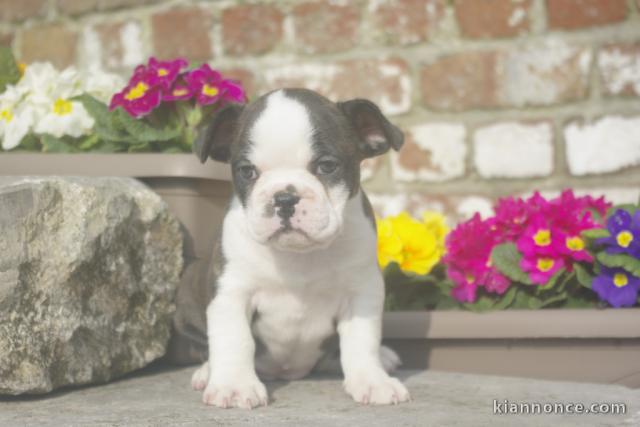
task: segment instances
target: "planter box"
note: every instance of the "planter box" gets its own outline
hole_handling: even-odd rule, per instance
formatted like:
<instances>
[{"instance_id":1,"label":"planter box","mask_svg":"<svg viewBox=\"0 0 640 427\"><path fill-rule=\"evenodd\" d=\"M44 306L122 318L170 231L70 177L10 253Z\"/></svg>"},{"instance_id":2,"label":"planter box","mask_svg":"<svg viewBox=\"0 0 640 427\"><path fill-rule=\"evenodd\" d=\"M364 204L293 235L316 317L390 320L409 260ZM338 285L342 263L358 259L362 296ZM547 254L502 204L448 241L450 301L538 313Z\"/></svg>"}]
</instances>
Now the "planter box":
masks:
<instances>
[{"instance_id":1,"label":"planter box","mask_svg":"<svg viewBox=\"0 0 640 427\"><path fill-rule=\"evenodd\" d=\"M383 337L387 343L399 352L404 362L404 367L537 378L623 384L640 388L640 309L573 310L509 311L480 314L458 311L420 312L395 312L385 314ZM2 153L0 157L0 175L54 175L125 176L139 178L160 195L183 225L185 233L185 256L194 268L206 268L215 236L220 227L231 190L228 165L213 162L202 165L192 154L40 154Z\"/></svg>"},{"instance_id":2,"label":"planter box","mask_svg":"<svg viewBox=\"0 0 640 427\"><path fill-rule=\"evenodd\" d=\"M386 343L400 354L405 367L460 372L572 381L621 384L636 388L640 387L640 309L560 309L495 311L481 314L459 311L409 312L386 312L383 333Z\"/></svg>"}]
</instances>

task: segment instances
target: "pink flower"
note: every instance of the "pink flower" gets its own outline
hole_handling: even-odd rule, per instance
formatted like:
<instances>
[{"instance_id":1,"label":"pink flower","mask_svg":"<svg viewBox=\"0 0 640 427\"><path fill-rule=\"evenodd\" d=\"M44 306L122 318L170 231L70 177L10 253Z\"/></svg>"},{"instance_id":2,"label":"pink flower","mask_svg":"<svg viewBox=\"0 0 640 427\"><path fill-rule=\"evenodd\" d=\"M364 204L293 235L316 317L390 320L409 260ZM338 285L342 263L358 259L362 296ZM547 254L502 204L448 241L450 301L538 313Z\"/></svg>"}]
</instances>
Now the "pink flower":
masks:
<instances>
[{"instance_id":1,"label":"pink flower","mask_svg":"<svg viewBox=\"0 0 640 427\"><path fill-rule=\"evenodd\" d=\"M529 220L529 225L526 229L520 236L517 241L517 248L524 256L529 257L536 255L545 255L555 257L561 252L562 238L562 234L560 230L550 225L554 221L547 220L542 213L539 213Z\"/></svg>"},{"instance_id":2,"label":"pink flower","mask_svg":"<svg viewBox=\"0 0 640 427\"><path fill-rule=\"evenodd\" d=\"M194 94L191 88L187 84L181 83L183 84L176 84L168 90L163 92L162 97L163 101L174 101L187 100L192 99Z\"/></svg>"},{"instance_id":3,"label":"pink flower","mask_svg":"<svg viewBox=\"0 0 640 427\"><path fill-rule=\"evenodd\" d=\"M563 258L554 258L542 255L542 256L525 257L520 261L520 266L524 271L529 273L529 277L534 284L546 284L553 275L565 265Z\"/></svg>"},{"instance_id":4,"label":"pink flower","mask_svg":"<svg viewBox=\"0 0 640 427\"><path fill-rule=\"evenodd\" d=\"M166 90L170 89L178 78L182 70L188 66L188 62L184 59L180 58L170 61L159 61L155 58L151 57L146 68L141 66L137 69L143 68L144 72L149 74L149 82L154 86L159 86Z\"/></svg>"},{"instance_id":5,"label":"pink flower","mask_svg":"<svg viewBox=\"0 0 640 427\"><path fill-rule=\"evenodd\" d=\"M223 92L223 96L224 100L231 102L240 103L246 102L246 96L244 90L242 86L239 82L232 80L223 80L221 85Z\"/></svg>"},{"instance_id":6,"label":"pink flower","mask_svg":"<svg viewBox=\"0 0 640 427\"><path fill-rule=\"evenodd\" d=\"M161 92L160 88L152 84L149 73L141 71L134 74L126 87L120 92L113 96L109 108L111 111L120 106L133 117L141 117L148 114L161 104Z\"/></svg>"},{"instance_id":7,"label":"pink flower","mask_svg":"<svg viewBox=\"0 0 640 427\"><path fill-rule=\"evenodd\" d=\"M194 94L199 105L207 105L212 104L222 97L223 93L223 89L221 85L222 81L221 74L214 70L212 70L208 64L204 64L185 75L184 79Z\"/></svg>"},{"instance_id":8,"label":"pink flower","mask_svg":"<svg viewBox=\"0 0 640 427\"><path fill-rule=\"evenodd\" d=\"M475 301L477 297L476 296L478 285L474 277L466 275L460 271L449 269L448 274L449 278L457 285L451 290L451 296L457 300L464 303L471 303Z\"/></svg>"},{"instance_id":9,"label":"pink flower","mask_svg":"<svg viewBox=\"0 0 640 427\"><path fill-rule=\"evenodd\" d=\"M246 97L242 86L236 81L223 79L220 73L210 68L208 64L203 64L202 66L192 71L184 76L185 81L195 96L198 104L203 105L209 105L221 100L232 102L242 103L246 101Z\"/></svg>"},{"instance_id":10,"label":"pink flower","mask_svg":"<svg viewBox=\"0 0 640 427\"><path fill-rule=\"evenodd\" d=\"M446 253L443 260L447 267L447 274L456 286L451 293L453 297L463 302L473 302L476 298L476 291L479 286L485 287L486 291L503 294L512 283L492 266L490 260L491 251L498 241L496 232L491 221L483 221L477 214L469 220L458 225L446 238Z\"/></svg>"}]
</instances>

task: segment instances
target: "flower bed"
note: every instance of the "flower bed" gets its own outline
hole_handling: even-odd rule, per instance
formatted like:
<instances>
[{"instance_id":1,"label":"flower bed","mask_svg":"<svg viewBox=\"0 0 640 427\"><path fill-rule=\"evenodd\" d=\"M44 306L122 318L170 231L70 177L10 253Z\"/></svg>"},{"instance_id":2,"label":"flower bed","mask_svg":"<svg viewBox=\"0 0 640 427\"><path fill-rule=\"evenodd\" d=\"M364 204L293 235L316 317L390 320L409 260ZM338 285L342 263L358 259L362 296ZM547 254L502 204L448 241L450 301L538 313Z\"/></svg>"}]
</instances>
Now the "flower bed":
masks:
<instances>
[{"instance_id":1,"label":"flower bed","mask_svg":"<svg viewBox=\"0 0 640 427\"><path fill-rule=\"evenodd\" d=\"M379 262L384 271L387 284L387 310L464 308L479 311L498 309L604 307L630 307L638 304L640 285L640 207L632 205L613 207L602 198L577 197L568 189L558 197L548 200L536 193L528 199L514 198L501 199L495 207L495 216L482 220L478 215L460 224L448 234L443 218L433 214L425 214L423 221L414 220L405 213L393 218L378 220L379 236Z\"/></svg>"},{"instance_id":2,"label":"flower bed","mask_svg":"<svg viewBox=\"0 0 640 427\"><path fill-rule=\"evenodd\" d=\"M185 60L161 61L151 58L147 64L138 66L127 84L118 76L96 71L81 74L71 67L59 73L50 63L37 63L27 66L22 74L9 49L0 48L0 136L3 150L18 149L49 152L152 152L174 153L190 151L199 127L215 111L229 102L245 102L245 93L240 83L225 78L206 64L190 68Z\"/></svg>"}]
</instances>

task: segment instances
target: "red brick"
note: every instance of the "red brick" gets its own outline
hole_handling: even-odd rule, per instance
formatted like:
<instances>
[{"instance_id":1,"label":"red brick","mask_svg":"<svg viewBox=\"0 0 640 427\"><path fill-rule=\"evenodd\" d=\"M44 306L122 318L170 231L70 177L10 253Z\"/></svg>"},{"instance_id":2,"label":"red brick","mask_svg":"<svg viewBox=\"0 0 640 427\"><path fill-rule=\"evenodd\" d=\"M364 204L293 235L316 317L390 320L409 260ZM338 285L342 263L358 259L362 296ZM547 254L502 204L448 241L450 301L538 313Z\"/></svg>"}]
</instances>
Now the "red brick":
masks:
<instances>
[{"instance_id":1,"label":"red brick","mask_svg":"<svg viewBox=\"0 0 640 427\"><path fill-rule=\"evenodd\" d=\"M71 65L75 62L77 39L77 34L66 27L68 26L57 24L49 24L24 30L22 35L20 60L24 62L29 63L37 61L50 61L58 68L64 68Z\"/></svg>"},{"instance_id":2,"label":"red brick","mask_svg":"<svg viewBox=\"0 0 640 427\"><path fill-rule=\"evenodd\" d=\"M606 94L611 95L633 95L640 96L640 42L634 43L623 43L611 44L602 48L598 56L598 64L603 88Z\"/></svg>"},{"instance_id":3,"label":"red brick","mask_svg":"<svg viewBox=\"0 0 640 427\"><path fill-rule=\"evenodd\" d=\"M277 8L269 5L256 5L246 4L225 9L222 14L223 42L225 50L228 54L236 55L262 54L272 49L280 42L282 35L283 15Z\"/></svg>"},{"instance_id":4,"label":"red brick","mask_svg":"<svg viewBox=\"0 0 640 427\"><path fill-rule=\"evenodd\" d=\"M444 57L431 64L424 66L421 72L422 97L424 105L435 110L447 110L456 111L469 109L494 107L499 105L496 90L496 67L499 56L494 52L471 52Z\"/></svg>"},{"instance_id":5,"label":"red brick","mask_svg":"<svg viewBox=\"0 0 640 427\"><path fill-rule=\"evenodd\" d=\"M381 29L387 42L406 45L416 43L427 40L430 32L439 22L442 19L445 6L443 0L386 0L377 2L374 11L376 21L376 28Z\"/></svg>"},{"instance_id":6,"label":"red brick","mask_svg":"<svg viewBox=\"0 0 640 427\"><path fill-rule=\"evenodd\" d=\"M626 0L547 0L547 6L548 24L551 29L564 29L571 30L580 28L610 24L622 21L626 18L628 12L627 9Z\"/></svg>"},{"instance_id":7,"label":"red brick","mask_svg":"<svg viewBox=\"0 0 640 427\"><path fill-rule=\"evenodd\" d=\"M531 0L527 0L516 2L509 0L457 0L455 3L455 12L462 35L471 38L481 38L510 37L515 36L529 29L529 16L531 5Z\"/></svg>"},{"instance_id":8,"label":"red brick","mask_svg":"<svg viewBox=\"0 0 640 427\"><path fill-rule=\"evenodd\" d=\"M293 9L293 16L296 42L301 50L307 53L323 53L343 51L354 47L357 42L360 13L354 6L349 4L341 5L333 4L327 1L320 1L300 4Z\"/></svg>"},{"instance_id":9,"label":"red brick","mask_svg":"<svg viewBox=\"0 0 640 427\"><path fill-rule=\"evenodd\" d=\"M421 71L422 97L424 105L430 109L442 111L457 111L501 107L516 107L548 105L584 99L588 93L588 74L591 55L589 48L572 46L560 41L505 51L464 52L444 57L424 66Z\"/></svg>"},{"instance_id":10,"label":"red brick","mask_svg":"<svg viewBox=\"0 0 640 427\"><path fill-rule=\"evenodd\" d=\"M0 21L17 21L24 20L28 18L42 17L46 14L47 4L47 0L0 0Z\"/></svg>"},{"instance_id":11,"label":"red brick","mask_svg":"<svg viewBox=\"0 0 640 427\"><path fill-rule=\"evenodd\" d=\"M57 0L57 8L62 14L71 15L73 16L91 12L108 10L120 8L131 8L151 3L157 3L165 0Z\"/></svg>"},{"instance_id":12,"label":"red brick","mask_svg":"<svg viewBox=\"0 0 640 427\"><path fill-rule=\"evenodd\" d=\"M312 63L289 65L267 70L263 73L265 84L261 92L284 87L305 87L323 94L328 97L335 100L343 100L360 97L370 99L375 102L388 114L399 114L408 112L411 107L411 82L408 64L404 60L397 58L387 59L358 59L342 61L334 63Z\"/></svg>"},{"instance_id":13,"label":"red brick","mask_svg":"<svg viewBox=\"0 0 640 427\"><path fill-rule=\"evenodd\" d=\"M250 100L255 96L256 92L255 76L251 71L243 68L232 68L228 69L222 69L221 71L225 79L226 78L236 80L241 82L247 96Z\"/></svg>"},{"instance_id":14,"label":"red brick","mask_svg":"<svg viewBox=\"0 0 640 427\"><path fill-rule=\"evenodd\" d=\"M14 39L14 33L12 32L0 32L0 46L7 47L11 47Z\"/></svg>"},{"instance_id":15,"label":"red brick","mask_svg":"<svg viewBox=\"0 0 640 427\"><path fill-rule=\"evenodd\" d=\"M58 9L62 14L71 15L77 15L93 11L99 10L101 0L57 0L56 4Z\"/></svg>"},{"instance_id":16,"label":"red brick","mask_svg":"<svg viewBox=\"0 0 640 427\"><path fill-rule=\"evenodd\" d=\"M174 9L156 14L152 16L153 45L155 54L161 59L170 59L178 57L183 57L189 60L204 61L212 58L212 47L209 33L212 26L212 17L205 9L195 7L189 8Z\"/></svg>"}]
</instances>

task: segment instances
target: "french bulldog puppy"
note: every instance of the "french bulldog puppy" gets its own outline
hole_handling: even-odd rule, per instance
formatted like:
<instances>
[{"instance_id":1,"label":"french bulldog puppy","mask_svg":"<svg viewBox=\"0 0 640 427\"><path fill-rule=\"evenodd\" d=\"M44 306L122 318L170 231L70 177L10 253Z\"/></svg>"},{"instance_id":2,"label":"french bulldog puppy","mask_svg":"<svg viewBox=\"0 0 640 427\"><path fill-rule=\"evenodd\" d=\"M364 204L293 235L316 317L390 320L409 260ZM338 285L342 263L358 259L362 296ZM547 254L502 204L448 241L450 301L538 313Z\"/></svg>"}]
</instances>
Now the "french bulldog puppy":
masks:
<instances>
[{"instance_id":1,"label":"french bulldog puppy","mask_svg":"<svg viewBox=\"0 0 640 427\"><path fill-rule=\"evenodd\" d=\"M204 391L203 402L213 406L250 408L268 404L267 391L260 379L297 379L308 375L326 354L326 341L337 333L339 340L339 358L344 377L344 389L355 401L364 404L395 404L409 400L409 393L401 382L386 373L400 363L394 352L381 346L381 322L384 298L384 284L376 255L376 228L371 206L360 185L360 163L364 159L383 154L391 148L399 150L403 143L403 133L388 121L374 103L360 99L334 103L312 91L301 89L284 89L272 92L245 106L228 105L215 115L196 141L194 150L204 164L208 157L231 165L234 194L223 224L221 243L224 265L216 282L216 296L207 307L208 361L193 374L192 387Z\"/></svg>"}]
</instances>

